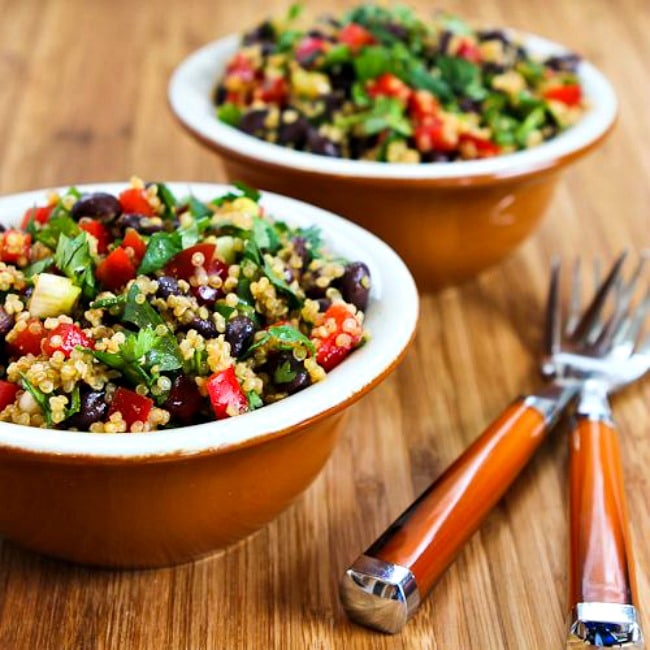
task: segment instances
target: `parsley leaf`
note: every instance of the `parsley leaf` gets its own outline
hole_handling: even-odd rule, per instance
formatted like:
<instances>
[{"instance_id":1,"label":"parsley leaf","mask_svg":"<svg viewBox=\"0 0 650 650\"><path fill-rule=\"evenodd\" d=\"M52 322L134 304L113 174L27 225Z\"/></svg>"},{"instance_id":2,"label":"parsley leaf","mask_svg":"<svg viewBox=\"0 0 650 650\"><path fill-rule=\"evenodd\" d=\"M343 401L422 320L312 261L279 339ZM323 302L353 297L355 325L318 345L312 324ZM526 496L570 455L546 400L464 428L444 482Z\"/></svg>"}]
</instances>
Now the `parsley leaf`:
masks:
<instances>
[{"instance_id":1,"label":"parsley leaf","mask_svg":"<svg viewBox=\"0 0 650 650\"><path fill-rule=\"evenodd\" d=\"M75 237L81 232L77 223L65 212L60 214L51 216L47 223L39 230L35 230L34 234L34 238L49 248L55 251L60 236L63 234L69 237Z\"/></svg>"},{"instance_id":2,"label":"parsley leaf","mask_svg":"<svg viewBox=\"0 0 650 650\"><path fill-rule=\"evenodd\" d=\"M294 327L290 325L282 325L280 326L273 326L268 329L264 336L248 348L242 358L247 358L255 350L266 345L274 349L281 350L290 350L299 347L305 347L311 354L315 354L315 347L311 340Z\"/></svg>"},{"instance_id":3,"label":"parsley leaf","mask_svg":"<svg viewBox=\"0 0 650 650\"><path fill-rule=\"evenodd\" d=\"M169 233L167 232L156 232L151 236L144 255L138 269L138 274L149 274L165 266L170 259L183 250L181 238L178 232Z\"/></svg>"},{"instance_id":4,"label":"parsley leaf","mask_svg":"<svg viewBox=\"0 0 650 650\"><path fill-rule=\"evenodd\" d=\"M25 390L29 392L41 410L46 420L46 425L51 426L52 424L52 413L49 402L49 397L43 392L32 384L23 373L20 373L22 386Z\"/></svg>"},{"instance_id":5,"label":"parsley leaf","mask_svg":"<svg viewBox=\"0 0 650 650\"><path fill-rule=\"evenodd\" d=\"M177 204L176 198L169 188L163 183L156 183L158 190L157 194L164 207L164 211L163 216L170 219L174 217Z\"/></svg>"},{"instance_id":6,"label":"parsley leaf","mask_svg":"<svg viewBox=\"0 0 650 650\"><path fill-rule=\"evenodd\" d=\"M254 410L259 408L264 405L263 401L259 395L254 391L250 391L246 394L248 401L250 410Z\"/></svg>"},{"instance_id":7,"label":"parsley leaf","mask_svg":"<svg viewBox=\"0 0 650 650\"><path fill-rule=\"evenodd\" d=\"M130 288L127 295L124 312L122 319L126 322L132 323L139 328L155 328L157 325L165 323L160 315L149 303L137 284L133 283ZM143 295L144 300L140 301L139 296Z\"/></svg>"},{"instance_id":8,"label":"parsley leaf","mask_svg":"<svg viewBox=\"0 0 650 650\"><path fill-rule=\"evenodd\" d=\"M54 262L58 269L73 281L75 285L81 288L84 296L89 299L93 299L97 292L93 261L90 252L87 236L86 232L81 232L71 240L63 231L59 236L54 258Z\"/></svg>"}]
</instances>

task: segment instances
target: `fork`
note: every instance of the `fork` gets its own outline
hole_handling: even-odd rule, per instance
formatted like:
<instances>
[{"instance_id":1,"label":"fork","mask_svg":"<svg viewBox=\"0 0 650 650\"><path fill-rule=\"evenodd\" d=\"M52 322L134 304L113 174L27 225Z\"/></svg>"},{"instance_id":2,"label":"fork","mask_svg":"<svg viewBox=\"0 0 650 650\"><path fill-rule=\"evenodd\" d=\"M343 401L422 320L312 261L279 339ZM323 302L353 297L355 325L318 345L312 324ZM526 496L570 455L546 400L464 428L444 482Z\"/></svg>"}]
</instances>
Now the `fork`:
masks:
<instances>
[{"instance_id":1,"label":"fork","mask_svg":"<svg viewBox=\"0 0 650 650\"><path fill-rule=\"evenodd\" d=\"M618 345L627 320L623 317L608 323L599 335L597 345L584 337L586 331L592 337L608 297L618 285L624 255L618 258L590 304L572 327L574 338L570 352L559 348L558 293L559 267L553 272L546 313L542 374L549 379L549 384L532 394L518 398L449 466L345 572L340 585L341 600L350 618L360 624L388 633L398 632L413 614L461 549L516 478L566 408L580 392L586 381L579 372L570 372L574 362L581 360L588 367L599 367L610 350L605 347L605 334Z\"/></svg>"},{"instance_id":2,"label":"fork","mask_svg":"<svg viewBox=\"0 0 650 650\"><path fill-rule=\"evenodd\" d=\"M593 307L587 318L579 320L574 315L578 307L581 278L579 261L574 268L572 286L572 307L564 329L559 303L559 262L553 265L549 295L549 326L551 355L543 365L543 373L550 378L580 379L582 383L570 439L570 537L568 649L588 646L644 648L636 605L636 584L632 558L619 442L607 394L643 376L650 366L650 342L638 344L646 315L650 309L650 291L633 310L631 303L646 260L641 258L629 282L625 285L619 276L624 254L617 261L610 276L592 302ZM610 288L616 286L613 313L604 325L601 316Z\"/></svg>"}]
</instances>

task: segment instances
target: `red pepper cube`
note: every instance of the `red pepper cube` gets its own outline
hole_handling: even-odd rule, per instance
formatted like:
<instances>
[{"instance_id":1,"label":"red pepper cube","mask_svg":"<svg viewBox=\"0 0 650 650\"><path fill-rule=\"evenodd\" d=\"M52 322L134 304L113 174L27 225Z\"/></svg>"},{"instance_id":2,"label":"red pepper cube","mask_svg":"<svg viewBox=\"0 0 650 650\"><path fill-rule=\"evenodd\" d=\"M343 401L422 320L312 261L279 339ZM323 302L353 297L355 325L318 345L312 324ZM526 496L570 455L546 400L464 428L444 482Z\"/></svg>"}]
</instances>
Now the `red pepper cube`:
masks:
<instances>
[{"instance_id":1,"label":"red pepper cube","mask_svg":"<svg viewBox=\"0 0 650 650\"><path fill-rule=\"evenodd\" d=\"M110 290L116 290L123 286L130 280L136 277L136 268L124 248L118 246L97 266L96 275L103 286Z\"/></svg>"},{"instance_id":2,"label":"red pepper cube","mask_svg":"<svg viewBox=\"0 0 650 650\"><path fill-rule=\"evenodd\" d=\"M456 52L456 56L464 59L472 63L477 64L481 62L482 58L482 54L478 45L470 40L464 39L460 44Z\"/></svg>"},{"instance_id":3,"label":"red pepper cube","mask_svg":"<svg viewBox=\"0 0 650 650\"><path fill-rule=\"evenodd\" d=\"M8 381L0 380L0 411L4 410L7 406L11 404L15 401L16 395L19 389L18 385Z\"/></svg>"},{"instance_id":4,"label":"red pepper cube","mask_svg":"<svg viewBox=\"0 0 650 650\"><path fill-rule=\"evenodd\" d=\"M230 366L224 370L215 373L208 378L206 386L210 400L216 419L222 419L241 414L249 410L248 400L236 377L234 366Z\"/></svg>"},{"instance_id":5,"label":"red pepper cube","mask_svg":"<svg viewBox=\"0 0 650 650\"><path fill-rule=\"evenodd\" d=\"M355 51L366 45L374 44L376 41L372 33L362 26L355 23L349 23L342 28L338 35L339 42L348 46L353 51Z\"/></svg>"},{"instance_id":6,"label":"red pepper cube","mask_svg":"<svg viewBox=\"0 0 650 650\"><path fill-rule=\"evenodd\" d=\"M33 220L34 222L42 225L48 222L55 205L48 205L46 206L29 208L24 214L21 224L21 229L24 230L28 227L29 223Z\"/></svg>"},{"instance_id":7,"label":"red pepper cube","mask_svg":"<svg viewBox=\"0 0 650 650\"><path fill-rule=\"evenodd\" d=\"M409 99L409 113L415 121L419 122L436 115L439 110L439 103L436 97L429 91L420 89L413 92Z\"/></svg>"},{"instance_id":8,"label":"red pepper cube","mask_svg":"<svg viewBox=\"0 0 650 650\"><path fill-rule=\"evenodd\" d=\"M368 87L368 92L372 97L383 96L395 98L406 104L409 100L413 92L411 88L396 76L390 73L384 73L370 83Z\"/></svg>"},{"instance_id":9,"label":"red pepper cube","mask_svg":"<svg viewBox=\"0 0 650 650\"><path fill-rule=\"evenodd\" d=\"M354 314L347 305L340 303L335 303L328 308L324 315L322 327L326 328L328 332L325 336L314 336L312 339L317 350L316 357L317 361L326 371L330 371L346 358L353 349L360 343L363 331Z\"/></svg>"},{"instance_id":10,"label":"red pepper cube","mask_svg":"<svg viewBox=\"0 0 650 650\"><path fill-rule=\"evenodd\" d=\"M117 412L121 413L123 419L127 426L127 430L130 430L132 425L137 421L144 423L146 422L154 403L152 399L141 395L134 391L120 387L114 393L108 414L108 417Z\"/></svg>"},{"instance_id":11,"label":"red pepper cube","mask_svg":"<svg viewBox=\"0 0 650 650\"><path fill-rule=\"evenodd\" d=\"M295 59L300 65L305 66L313 62L316 57L325 50L327 43L323 38L307 36L299 42L295 50Z\"/></svg>"},{"instance_id":12,"label":"red pepper cube","mask_svg":"<svg viewBox=\"0 0 650 650\"><path fill-rule=\"evenodd\" d=\"M31 235L14 229L10 229L3 233L0 242L0 260L8 264L12 264L20 266L25 266L29 261L31 242Z\"/></svg>"},{"instance_id":13,"label":"red pepper cube","mask_svg":"<svg viewBox=\"0 0 650 650\"><path fill-rule=\"evenodd\" d=\"M576 106L580 104L582 97L582 92L580 84L570 84L551 88L542 93L547 100L553 100L561 102L568 106Z\"/></svg>"},{"instance_id":14,"label":"red pepper cube","mask_svg":"<svg viewBox=\"0 0 650 650\"><path fill-rule=\"evenodd\" d=\"M110 233L106 226L101 222L89 217L82 217L79 222L79 228L91 235L97 240L97 252L100 254L106 254L108 247L112 240Z\"/></svg>"},{"instance_id":15,"label":"red pepper cube","mask_svg":"<svg viewBox=\"0 0 650 650\"><path fill-rule=\"evenodd\" d=\"M122 209L125 214L137 214L151 217L156 215L156 211L151 205L148 200L146 191L144 189L130 188L120 193L118 198L121 205Z\"/></svg>"},{"instance_id":16,"label":"red pepper cube","mask_svg":"<svg viewBox=\"0 0 650 650\"><path fill-rule=\"evenodd\" d=\"M203 267L207 270L207 265L211 264L217 247L213 244L198 244L180 252L169 261L164 268L165 273L174 277L188 281L195 274L198 267Z\"/></svg>"},{"instance_id":17,"label":"red pepper cube","mask_svg":"<svg viewBox=\"0 0 650 650\"><path fill-rule=\"evenodd\" d=\"M456 150L458 142L451 139L449 135L445 132L443 122L438 118L434 117L430 117L415 127L414 134L414 138L417 149L421 152L440 151L444 152Z\"/></svg>"},{"instance_id":18,"label":"red pepper cube","mask_svg":"<svg viewBox=\"0 0 650 650\"><path fill-rule=\"evenodd\" d=\"M476 151L476 158L486 158L495 156L499 154L501 150L499 145L486 138L484 138L470 134L464 134L460 136L460 144L467 143L474 147Z\"/></svg>"},{"instance_id":19,"label":"red pepper cube","mask_svg":"<svg viewBox=\"0 0 650 650\"><path fill-rule=\"evenodd\" d=\"M43 352L51 357L56 351L62 351L66 358L69 358L72 351L78 346L86 348L94 348L94 341L84 333L80 327L74 324L67 323L63 323L52 329L43 342L42 347Z\"/></svg>"},{"instance_id":20,"label":"red pepper cube","mask_svg":"<svg viewBox=\"0 0 650 650\"><path fill-rule=\"evenodd\" d=\"M11 341L7 341L7 345L12 355L18 357L30 354L37 356L41 354L41 344L43 340L47 335L47 331L39 318L33 318L28 320L24 329L11 331Z\"/></svg>"},{"instance_id":21,"label":"red pepper cube","mask_svg":"<svg viewBox=\"0 0 650 650\"><path fill-rule=\"evenodd\" d=\"M147 249L147 244L137 232L137 231L132 228L128 228L122 242L122 246L125 250L130 248L133 252L133 258L136 265L139 265Z\"/></svg>"}]
</instances>

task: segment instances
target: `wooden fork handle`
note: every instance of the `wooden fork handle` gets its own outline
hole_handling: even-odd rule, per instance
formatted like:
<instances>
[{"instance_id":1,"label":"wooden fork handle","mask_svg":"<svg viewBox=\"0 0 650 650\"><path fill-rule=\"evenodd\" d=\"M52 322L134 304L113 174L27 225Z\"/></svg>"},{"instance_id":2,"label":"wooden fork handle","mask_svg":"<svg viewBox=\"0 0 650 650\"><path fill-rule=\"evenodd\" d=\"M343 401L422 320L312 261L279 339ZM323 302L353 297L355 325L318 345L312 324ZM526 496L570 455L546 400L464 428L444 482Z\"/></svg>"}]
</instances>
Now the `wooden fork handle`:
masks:
<instances>
[{"instance_id":1,"label":"wooden fork handle","mask_svg":"<svg viewBox=\"0 0 650 650\"><path fill-rule=\"evenodd\" d=\"M345 573L341 587L341 598L350 617L363 624L383 631L394 632L400 629L453 560L463 545L476 530L529 460L542 441L550 421L555 419L569 399L566 395L561 400L544 398L521 398L506 409L484 432L367 550Z\"/></svg>"},{"instance_id":2,"label":"wooden fork handle","mask_svg":"<svg viewBox=\"0 0 650 650\"><path fill-rule=\"evenodd\" d=\"M634 565L631 550L619 439L613 423L600 417L594 418L579 414L570 439L570 545L569 600L571 608L569 624L569 641L577 639L596 645L594 635L616 635L611 642L628 647L641 647L642 639L636 608L636 589Z\"/></svg>"}]
</instances>

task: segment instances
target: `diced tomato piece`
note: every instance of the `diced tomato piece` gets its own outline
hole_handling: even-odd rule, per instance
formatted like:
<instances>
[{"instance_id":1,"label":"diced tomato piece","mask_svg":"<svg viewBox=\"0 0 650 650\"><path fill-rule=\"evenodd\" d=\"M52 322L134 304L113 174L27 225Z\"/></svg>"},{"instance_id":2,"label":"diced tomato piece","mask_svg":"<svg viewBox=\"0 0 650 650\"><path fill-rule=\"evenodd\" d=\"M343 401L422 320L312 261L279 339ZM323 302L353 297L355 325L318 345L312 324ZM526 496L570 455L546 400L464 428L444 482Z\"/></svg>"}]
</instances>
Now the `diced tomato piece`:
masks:
<instances>
[{"instance_id":1,"label":"diced tomato piece","mask_svg":"<svg viewBox=\"0 0 650 650\"><path fill-rule=\"evenodd\" d=\"M154 403L152 399L141 395L134 391L120 387L114 393L108 414L109 418L114 413L119 412L126 423L129 430L135 421L146 422Z\"/></svg>"},{"instance_id":2,"label":"diced tomato piece","mask_svg":"<svg viewBox=\"0 0 650 650\"><path fill-rule=\"evenodd\" d=\"M266 77L259 88L256 89L254 93L254 98L259 99L268 104L283 104L286 102L288 95L288 85L286 81L283 77Z\"/></svg>"},{"instance_id":3,"label":"diced tomato piece","mask_svg":"<svg viewBox=\"0 0 650 650\"><path fill-rule=\"evenodd\" d=\"M28 227L29 222L33 219L34 222L43 225L48 221L55 206L53 205L48 205L46 206L29 208L25 213L21 222L21 229L24 230Z\"/></svg>"},{"instance_id":4,"label":"diced tomato piece","mask_svg":"<svg viewBox=\"0 0 650 650\"><path fill-rule=\"evenodd\" d=\"M476 149L478 159L479 158L486 158L495 156L499 154L501 150L499 145L488 139L470 134L462 134L459 139L461 145L464 143L471 143Z\"/></svg>"},{"instance_id":5,"label":"diced tomato piece","mask_svg":"<svg viewBox=\"0 0 650 650\"><path fill-rule=\"evenodd\" d=\"M468 40L463 40L460 44L456 52L457 56L475 64L481 62L482 56L480 49L476 44Z\"/></svg>"},{"instance_id":6,"label":"diced tomato piece","mask_svg":"<svg viewBox=\"0 0 650 650\"><path fill-rule=\"evenodd\" d=\"M436 115L439 109L439 104L437 98L429 91L420 89L413 92L409 99L409 112L415 121L419 122Z\"/></svg>"},{"instance_id":7,"label":"diced tomato piece","mask_svg":"<svg viewBox=\"0 0 650 650\"><path fill-rule=\"evenodd\" d=\"M208 266L212 264L216 248L215 244L198 244L182 251L176 255L169 261L165 267L165 273L180 279L189 280L195 273L197 266L203 266L210 275ZM198 265L192 263L194 261L199 261L198 253L203 256L203 263ZM193 257L197 254L197 258Z\"/></svg>"},{"instance_id":8,"label":"diced tomato piece","mask_svg":"<svg viewBox=\"0 0 650 650\"><path fill-rule=\"evenodd\" d=\"M575 106L581 103L582 96L582 92L580 84L568 84L547 89L543 94L546 99L558 101L570 106Z\"/></svg>"},{"instance_id":9,"label":"diced tomato piece","mask_svg":"<svg viewBox=\"0 0 650 650\"><path fill-rule=\"evenodd\" d=\"M216 419L222 419L238 415L247 411L249 407L248 400L236 377L234 366L230 366L224 370L215 373L208 378L206 386L210 400Z\"/></svg>"},{"instance_id":10,"label":"diced tomato piece","mask_svg":"<svg viewBox=\"0 0 650 650\"><path fill-rule=\"evenodd\" d=\"M7 345L11 354L17 357L29 354L36 356L41 355L41 344L43 340L47 335L47 331L39 318L33 318L27 321L27 328L16 332L11 342L7 341Z\"/></svg>"},{"instance_id":11,"label":"diced tomato piece","mask_svg":"<svg viewBox=\"0 0 650 650\"><path fill-rule=\"evenodd\" d=\"M126 249L129 248L133 249L135 265L139 265L147 249L147 244L137 232L134 228L128 228L122 242L122 247Z\"/></svg>"},{"instance_id":12,"label":"diced tomato piece","mask_svg":"<svg viewBox=\"0 0 650 650\"><path fill-rule=\"evenodd\" d=\"M240 52L235 55L228 64L226 71L228 76L235 76L239 78L241 82L248 83L254 81L256 74L255 70L252 64L246 56Z\"/></svg>"},{"instance_id":13,"label":"diced tomato piece","mask_svg":"<svg viewBox=\"0 0 650 650\"><path fill-rule=\"evenodd\" d=\"M414 134L414 138L417 148L420 152L441 151L443 152L456 150L457 145L457 141L452 140L445 131L443 123L440 119L434 117L426 120L415 127Z\"/></svg>"},{"instance_id":14,"label":"diced tomato piece","mask_svg":"<svg viewBox=\"0 0 650 650\"><path fill-rule=\"evenodd\" d=\"M138 214L146 216L155 216L156 212L147 199L147 195L145 190L136 188L129 188L120 193L119 197L119 201L122 207L123 212L129 214Z\"/></svg>"},{"instance_id":15,"label":"diced tomato piece","mask_svg":"<svg viewBox=\"0 0 650 650\"><path fill-rule=\"evenodd\" d=\"M316 37L307 36L301 40L295 50L295 57L298 63L302 65L306 65L310 63L315 59L317 55L325 50L327 43L324 39Z\"/></svg>"},{"instance_id":16,"label":"diced tomato piece","mask_svg":"<svg viewBox=\"0 0 650 650\"><path fill-rule=\"evenodd\" d=\"M411 88L397 77L391 73L384 73L370 83L368 87L368 92L372 97L383 96L396 98L405 103L408 102L413 92Z\"/></svg>"},{"instance_id":17,"label":"diced tomato piece","mask_svg":"<svg viewBox=\"0 0 650 650\"><path fill-rule=\"evenodd\" d=\"M109 231L105 225L99 221L88 217L82 217L79 222L79 228L96 238L97 242L97 252L100 254L105 254L112 239Z\"/></svg>"},{"instance_id":18,"label":"diced tomato piece","mask_svg":"<svg viewBox=\"0 0 650 650\"><path fill-rule=\"evenodd\" d=\"M74 324L66 323L62 323L52 330L46 337L41 346L44 353L50 356L57 351L62 351L67 359L69 358L72 351L78 346L94 349L94 341L84 333L82 329Z\"/></svg>"},{"instance_id":19,"label":"diced tomato piece","mask_svg":"<svg viewBox=\"0 0 650 650\"><path fill-rule=\"evenodd\" d=\"M373 35L364 27L356 23L349 23L340 30L338 37L339 42L345 44L353 51L355 51L366 45L374 44L376 41Z\"/></svg>"},{"instance_id":20,"label":"diced tomato piece","mask_svg":"<svg viewBox=\"0 0 650 650\"><path fill-rule=\"evenodd\" d=\"M312 338L317 351L316 357L319 364L328 372L336 366L360 343L363 332L362 328L346 304L336 303L328 308L324 315L323 327L327 328L328 333L324 338L316 335Z\"/></svg>"},{"instance_id":21,"label":"diced tomato piece","mask_svg":"<svg viewBox=\"0 0 650 650\"><path fill-rule=\"evenodd\" d=\"M6 263L22 266L26 265L29 261L29 257L31 244L31 235L18 230L10 229L3 233L0 242L0 260Z\"/></svg>"},{"instance_id":22,"label":"diced tomato piece","mask_svg":"<svg viewBox=\"0 0 650 650\"><path fill-rule=\"evenodd\" d=\"M110 290L115 290L123 286L130 280L136 277L136 267L124 248L120 246L113 250L97 267L96 271L96 275L104 287Z\"/></svg>"},{"instance_id":23,"label":"diced tomato piece","mask_svg":"<svg viewBox=\"0 0 650 650\"><path fill-rule=\"evenodd\" d=\"M4 380L0 380L0 412L9 405L15 401L16 395L19 389L18 385Z\"/></svg>"}]
</instances>

